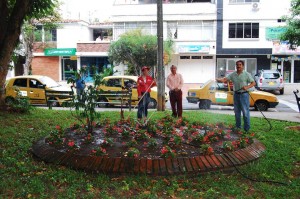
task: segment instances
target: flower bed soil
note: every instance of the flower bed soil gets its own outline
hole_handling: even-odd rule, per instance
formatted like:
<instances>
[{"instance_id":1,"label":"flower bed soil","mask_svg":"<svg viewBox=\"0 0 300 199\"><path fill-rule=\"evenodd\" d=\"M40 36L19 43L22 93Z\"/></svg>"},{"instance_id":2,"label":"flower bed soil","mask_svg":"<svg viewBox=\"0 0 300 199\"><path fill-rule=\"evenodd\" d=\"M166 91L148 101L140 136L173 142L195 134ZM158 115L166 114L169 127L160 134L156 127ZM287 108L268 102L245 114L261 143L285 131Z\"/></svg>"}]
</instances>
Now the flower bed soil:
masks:
<instances>
[{"instance_id":1,"label":"flower bed soil","mask_svg":"<svg viewBox=\"0 0 300 199\"><path fill-rule=\"evenodd\" d=\"M139 121L129 120L112 123L108 120L95 124L92 133L87 133L85 125L74 124L69 128L64 130L57 126L55 130L51 131L49 136L35 143L33 147L33 153L42 159L48 162L56 162L76 168L95 170L105 172L113 172L116 164L119 172L121 163L133 168L138 167L138 171L142 168L148 168L149 171L154 171L158 164L160 174L170 173L170 168L173 169L177 166L184 169L178 171L185 171L190 164L190 172L222 166L224 168L232 166L233 164L240 165L258 158L265 148L257 140L254 144L253 134L246 134L222 123L214 124L189 123L186 119L182 119L176 120L169 116L167 116L158 121L145 123ZM86 162L93 161L85 166L77 164L82 161ZM131 158L129 166L125 162ZM106 167L101 166L104 160Z\"/></svg>"}]
</instances>

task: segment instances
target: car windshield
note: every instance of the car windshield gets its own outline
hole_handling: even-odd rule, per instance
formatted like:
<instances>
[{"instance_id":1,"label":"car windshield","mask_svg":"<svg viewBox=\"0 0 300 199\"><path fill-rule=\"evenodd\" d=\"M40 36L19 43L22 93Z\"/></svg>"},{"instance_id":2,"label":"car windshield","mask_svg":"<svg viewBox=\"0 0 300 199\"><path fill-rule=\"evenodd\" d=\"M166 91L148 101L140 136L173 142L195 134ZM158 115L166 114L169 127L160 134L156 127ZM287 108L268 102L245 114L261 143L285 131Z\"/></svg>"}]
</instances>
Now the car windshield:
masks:
<instances>
[{"instance_id":1,"label":"car windshield","mask_svg":"<svg viewBox=\"0 0 300 199\"><path fill-rule=\"evenodd\" d=\"M265 79L278 79L280 76L280 74L278 73L264 73L263 76Z\"/></svg>"},{"instance_id":2,"label":"car windshield","mask_svg":"<svg viewBox=\"0 0 300 199\"><path fill-rule=\"evenodd\" d=\"M51 88L55 87L59 87L60 86L57 82L50 78L45 76L41 77L39 80L43 83L41 84L45 84L47 87Z\"/></svg>"}]
</instances>

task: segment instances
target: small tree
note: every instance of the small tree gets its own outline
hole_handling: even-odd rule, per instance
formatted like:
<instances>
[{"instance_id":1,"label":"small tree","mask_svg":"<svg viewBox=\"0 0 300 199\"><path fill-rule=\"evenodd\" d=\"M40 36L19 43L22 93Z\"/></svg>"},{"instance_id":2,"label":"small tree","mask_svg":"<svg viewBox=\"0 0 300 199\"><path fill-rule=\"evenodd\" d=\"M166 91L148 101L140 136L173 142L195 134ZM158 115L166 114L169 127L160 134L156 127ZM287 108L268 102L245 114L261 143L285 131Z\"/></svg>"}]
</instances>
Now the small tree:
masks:
<instances>
[{"instance_id":1,"label":"small tree","mask_svg":"<svg viewBox=\"0 0 300 199\"><path fill-rule=\"evenodd\" d=\"M109 59L111 63L118 64L122 63L128 65L128 73L134 75L140 75L140 68L145 65L151 67L155 66L157 63L157 40L156 36L143 34L142 29L137 29L132 31L129 31L120 36L119 40L112 43L109 50ZM171 59L173 41L165 42L165 52L167 56L169 62Z\"/></svg>"},{"instance_id":2,"label":"small tree","mask_svg":"<svg viewBox=\"0 0 300 199\"><path fill-rule=\"evenodd\" d=\"M300 0L293 0L291 4L291 12L292 12L291 16L285 17L283 17L287 20L287 24L286 28L287 28L286 32L282 34L280 40L284 41L288 41L290 45L290 48L293 49L297 46L300 46L300 17L299 19L300 13Z\"/></svg>"},{"instance_id":3,"label":"small tree","mask_svg":"<svg viewBox=\"0 0 300 199\"><path fill-rule=\"evenodd\" d=\"M86 128L88 133L92 133L95 125L95 121L100 118L100 113L96 111L96 103L98 100L100 92L97 88L99 85L103 84L103 78L107 76L113 75L114 72L113 67L104 69L104 71L100 73L95 72L97 71L96 67L92 67L93 73L93 85L91 85L87 86L87 87L82 94L82 98L77 100L77 96L75 99L70 105L71 108L75 108L74 112L76 112L73 114L73 110L71 109L72 113L77 120L78 120L84 125L86 125ZM75 84L75 79L73 78L69 78L67 83L71 83ZM86 69L82 69L78 72L83 75L86 74ZM78 77L78 75L76 75L76 80Z\"/></svg>"}]
</instances>

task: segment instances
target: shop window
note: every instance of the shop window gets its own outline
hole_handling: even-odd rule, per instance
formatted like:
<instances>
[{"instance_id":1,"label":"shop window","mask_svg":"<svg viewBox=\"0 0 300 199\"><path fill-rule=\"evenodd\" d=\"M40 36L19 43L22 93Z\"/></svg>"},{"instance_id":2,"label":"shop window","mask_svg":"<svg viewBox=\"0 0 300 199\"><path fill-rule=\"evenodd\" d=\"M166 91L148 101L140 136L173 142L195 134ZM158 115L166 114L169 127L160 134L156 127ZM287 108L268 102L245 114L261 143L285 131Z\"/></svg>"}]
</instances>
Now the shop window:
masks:
<instances>
[{"instance_id":1,"label":"shop window","mask_svg":"<svg viewBox=\"0 0 300 199\"><path fill-rule=\"evenodd\" d=\"M192 59L201 59L201 56L191 56Z\"/></svg>"},{"instance_id":2,"label":"shop window","mask_svg":"<svg viewBox=\"0 0 300 199\"><path fill-rule=\"evenodd\" d=\"M213 56L203 56L203 59L213 59Z\"/></svg>"},{"instance_id":3,"label":"shop window","mask_svg":"<svg viewBox=\"0 0 300 199\"><path fill-rule=\"evenodd\" d=\"M16 79L13 85L13 86L22 87L27 87L27 79Z\"/></svg>"},{"instance_id":4,"label":"shop window","mask_svg":"<svg viewBox=\"0 0 300 199\"><path fill-rule=\"evenodd\" d=\"M259 38L259 23L229 23L229 38Z\"/></svg>"},{"instance_id":5,"label":"shop window","mask_svg":"<svg viewBox=\"0 0 300 199\"><path fill-rule=\"evenodd\" d=\"M180 56L180 59L190 59L190 56Z\"/></svg>"}]
</instances>

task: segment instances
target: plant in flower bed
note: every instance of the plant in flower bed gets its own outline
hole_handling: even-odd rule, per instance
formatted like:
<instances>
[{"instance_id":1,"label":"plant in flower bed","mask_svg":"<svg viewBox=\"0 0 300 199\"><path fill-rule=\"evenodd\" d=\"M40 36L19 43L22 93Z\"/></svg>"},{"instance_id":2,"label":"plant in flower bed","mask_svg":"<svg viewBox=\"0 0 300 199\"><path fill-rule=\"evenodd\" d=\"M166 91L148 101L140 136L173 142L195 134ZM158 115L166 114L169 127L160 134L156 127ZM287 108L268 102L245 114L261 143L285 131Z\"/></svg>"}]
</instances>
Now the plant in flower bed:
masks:
<instances>
[{"instance_id":1,"label":"plant in flower bed","mask_svg":"<svg viewBox=\"0 0 300 199\"><path fill-rule=\"evenodd\" d=\"M100 122L96 122L91 133L86 125L77 125L75 122L70 128L63 130L58 126L52 131L46 140L48 144L62 151L99 156L106 155L110 157L131 157L156 158L163 157L168 158L184 156L195 156L205 154L221 153L234 150L245 147L253 142L254 134L247 134L241 131L234 129L230 126L225 126L223 123L211 124L197 122L191 123L185 119L173 119L169 114L158 121L149 121L147 126L140 125L132 119L122 120L115 122L111 122L108 118Z\"/></svg>"}]
</instances>

